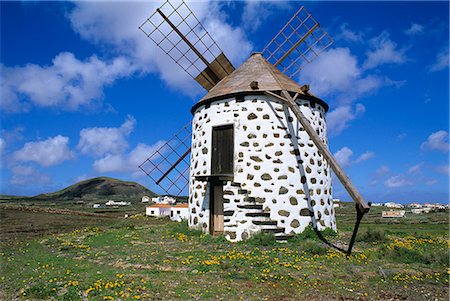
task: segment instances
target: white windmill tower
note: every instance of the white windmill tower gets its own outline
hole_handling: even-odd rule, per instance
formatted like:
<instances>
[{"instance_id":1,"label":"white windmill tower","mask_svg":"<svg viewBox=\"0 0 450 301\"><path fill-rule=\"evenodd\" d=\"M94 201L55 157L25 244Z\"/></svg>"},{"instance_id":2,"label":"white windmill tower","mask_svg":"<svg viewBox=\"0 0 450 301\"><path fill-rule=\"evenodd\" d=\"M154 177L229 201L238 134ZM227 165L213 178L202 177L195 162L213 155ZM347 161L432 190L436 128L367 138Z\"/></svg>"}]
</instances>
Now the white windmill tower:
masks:
<instances>
[{"instance_id":1,"label":"white windmill tower","mask_svg":"<svg viewBox=\"0 0 450 301\"><path fill-rule=\"evenodd\" d=\"M273 232L279 241L284 241L290 235L302 232L308 224L319 230L327 228L336 229L332 197L330 166L355 202L357 210L357 222L348 252L350 252L361 218L370 208L357 191L329 151L327 144L326 113L329 107L324 101L310 93L308 84L301 86L291 79L306 65L332 44L332 40L319 26L313 17L302 6L261 53L254 53L236 70L203 26L184 2L174 5L167 1L141 25L140 29L209 92L194 105L191 111L193 118L192 125L184 128L139 167L168 192L175 188L180 193L185 186L189 186L189 226L214 234L224 234L227 239L234 241L245 239L260 231ZM190 152L190 162L187 158Z\"/></svg>"}]
</instances>

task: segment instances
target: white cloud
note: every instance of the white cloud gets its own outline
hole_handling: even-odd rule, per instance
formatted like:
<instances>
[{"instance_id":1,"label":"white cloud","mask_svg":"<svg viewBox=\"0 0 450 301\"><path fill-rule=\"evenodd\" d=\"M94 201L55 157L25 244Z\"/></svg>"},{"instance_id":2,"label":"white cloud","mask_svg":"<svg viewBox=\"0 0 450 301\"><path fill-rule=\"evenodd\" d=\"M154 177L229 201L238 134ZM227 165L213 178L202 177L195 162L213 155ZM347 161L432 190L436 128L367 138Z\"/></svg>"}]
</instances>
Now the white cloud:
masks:
<instances>
[{"instance_id":1,"label":"white cloud","mask_svg":"<svg viewBox=\"0 0 450 301\"><path fill-rule=\"evenodd\" d=\"M167 85L184 93L193 96L203 91L193 80L148 38L138 28L162 3L162 1L152 2L108 2L82 1L75 3L75 7L68 15L73 29L85 39L94 43L108 46L111 51L118 53L127 57L140 72L145 73L151 72L158 73ZM237 65L247 58L252 48L251 44L246 37L245 33L241 28L232 26L227 20L226 16L219 3L214 1L208 2L189 2L189 6L230 60Z\"/></svg>"},{"instance_id":2,"label":"white cloud","mask_svg":"<svg viewBox=\"0 0 450 301\"><path fill-rule=\"evenodd\" d=\"M109 154L102 158L95 161L93 165L95 171L102 173L109 172L133 172L133 176L145 175L139 170L138 166L142 163L151 155L157 150L164 145L165 141L159 141L154 144L150 146L142 143L138 144L133 150L128 153L124 154L117 154L115 155Z\"/></svg>"},{"instance_id":3,"label":"white cloud","mask_svg":"<svg viewBox=\"0 0 450 301\"><path fill-rule=\"evenodd\" d=\"M450 176L450 168L448 164L446 165L442 165L437 167L436 170L437 172L448 176L449 174Z\"/></svg>"},{"instance_id":4,"label":"white cloud","mask_svg":"<svg viewBox=\"0 0 450 301\"><path fill-rule=\"evenodd\" d=\"M395 188L407 186L411 185L413 184L402 175L396 175L398 176L393 176L388 179L384 182L385 186L391 188Z\"/></svg>"},{"instance_id":5,"label":"white cloud","mask_svg":"<svg viewBox=\"0 0 450 301\"><path fill-rule=\"evenodd\" d=\"M365 113L365 107L361 104L356 104L354 109L349 105L340 106L333 110L327 114L327 126L330 136L335 136L339 134L348 127L350 121L360 117Z\"/></svg>"},{"instance_id":6,"label":"white cloud","mask_svg":"<svg viewBox=\"0 0 450 301\"><path fill-rule=\"evenodd\" d=\"M334 154L334 156L338 163L343 167L348 167L350 164L350 158L352 157L353 153L353 151L347 147L344 147L342 148Z\"/></svg>"},{"instance_id":7,"label":"white cloud","mask_svg":"<svg viewBox=\"0 0 450 301\"><path fill-rule=\"evenodd\" d=\"M389 34L386 32L384 32L378 36L372 39L368 42L372 45L373 50L366 52L367 58L363 65L363 69L371 69L379 66L385 64L400 64L405 63L407 59L405 53L405 49L398 49L396 44L389 38Z\"/></svg>"},{"instance_id":8,"label":"white cloud","mask_svg":"<svg viewBox=\"0 0 450 301\"><path fill-rule=\"evenodd\" d=\"M420 148L425 151L428 150L437 150L442 152L445 153L449 151L448 134L449 133L443 130L442 130L435 132L430 135L425 142L422 143Z\"/></svg>"},{"instance_id":9,"label":"white cloud","mask_svg":"<svg viewBox=\"0 0 450 301\"><path fill-rule=\"evenodd\" d=\"M4 150L6 146L5 140L2 138L0 138L0 157L3 156Z\"/></svg>"},{"instance_id":10,"label":"white cloud","mask_svg":"<svg viewBox=\"0 0 450 301\"><path fill-rule=\"evenodd\" d=\"M424 162L420 162L422 163L419 163L411 167L407 170L407 173L411 174L420 173L422 172L422 169L424 165Z\"/></svg>"},{"instance_id":11,"label":"white cloud","mask_svg":"<svg viewBox=\"0 0 450 301\"><path fill-rule=\"evenodd\" d=\"M42 141L30 142L26 143L22 148L14 152L12 156L15 161L26 162L35 162L42 166L47 167L59 164L66 160L74 159L74 155L68 146L69 138L61 135L56 136Z\"/></svg>"},{"instance_id":12,"label":"white cloud","mask_svg":"<svg viewBox=\"0 0 450 301\"><path fill-rule=\"evenodd\" d=\"M410 27L406 30L404 31L406 35L412 36L417 35L423 34L425 29L426 28L422 25L416 23L412 23Z\"/></svg>"},{"instance_id":13,"label":"white cloud","mask_svg":"<svg viewBox=\"0 0 450 301\"><path fill-rule=\"evenodd\" d=\"M431 186L436 184L439 182L435 179L431 179L431 180L426 181L426 185Z\"/></svg>"},{"instance_id":14,"label":"white cloud","mask_svg":"<svg viewBox=\"0 0 450 301\"><path fill-rule=\"evenodd\" d=\"M340 29L340 33L336 36L336 39L341 39L348 42L362 42L364 34L360 31L353 31L349 29L349 25L348 23L344 23L338 28Z\"/></svg>"},{"instance_id":15,"label":"white cloud","mask_svg":"<svg viewBox=\"0 0 450 301\"><path fill-rule=\"evenodd\" d=\"M375 175L377 176L381 176L385 175L390 172L390 170L388 166L384 165L382 166L381 166L375 171Z\"/></svg>"},{"instance_id":16,"label":"white cloud","mask_svg":"<svg viewBox=\"0 0 450 301\"><path fill-rule=\"evenodd\" d=\"M76 110L83 107L88 107L100 102L103 96L103 88L111 84L117 79L129 75L134 69L124 57L118 57L108 62L101 60L94 55L84 61L79 61L72 53L64 52L57 55L49 66L42 66L31 64L20 67L10 67L0 66L3 79L2 84L2 97L1 106L3 110L10 112L18 112L25 103L25 109L29 108L29 103L41 107L56 107L68 110Z\"/></svg>"},{"instance_id":17,"label":"white cloud","mask_svg":"<svg viewBox=\"0 0 450 301\"><path fill-rule=\"evenodd\" d=\"M390 172L390 170L388 166L384 165L382 165L371 175L371 179L370 184L372 185L376 185L378 182L380 178L382 178Z\"/></svg>"},{"instance_id":18,"label":"white cloud","mask_svg":"<svg viewBox=\"0 0 450 301\"><path fill-rule=\"evenodd\" d=\"M397 141L401 141L405 139L407 135L406 133L401 133L397 135L396 140Z\"/></svg>"},{"instance_id":19,"label":"white cloud","mask_svg":"<svg viewBox=\"0 0 450 301\"><path fill-rule=\"evenodd\" d=\"M29 185L30 183L37 184L47 184L51 183L50 177L44 174L29 166L17 165L13 167L12 166L11 171L12 175L10 180L10 184L15 185Z\"/></svg>"},{"instance_id":20,"label":"white cloud","mask_svg":"<svg viewBox=\"0 0 450 301\"><path fill-rule=\"evenodd\" d=\"M245 1L243 10L241 18L241 22L246 31L255 32L262 24L267 22L268 18L275 13L281 10L292 10L292 6L289 2L279 1L280 2L272 1L273 2L265 1Z\"/></svg>"},{"instance_id":21,"label":"white cloud","mask_svg":"<svg viewBox=\"0 0 450 301\"><path fill-rule=\"evenodd\" d=\"M335 48L324 52L319 57L309 64L305 66L300 75L300 81L310 84L313 93L322 97L330 96L332 94L338 103L347 104L360 97L374 92L383 85L390 84L390 82L377 76L371 75L364 75L362 70L358 65L357 57L351 54L349 48Z\"/></svg>"},{"instance_id":22,"label":"white cloud","mask_svg":"<svg viewBox=\"0 0 450 301\"><path fill-rule=\"evenodd\" d=\"M80 131L80 139L77 147L82 154L90 155L96 157L100 157L106 154L114 155L115 154L119 154L125 151L129 147L126 139L135 127L136 121L132 116L128 116L127 120L119 127L101 127L85 128Z\"/></svg>"},{"instance_id":23,"label":"white cloud","mask_svg":"<svg viewBox=\"0 0 450 301\"><path fill-rule=\"evenodd\" d=\"M375 153L373 152L367 151L360 155L357 159L353 160L352 161L353 152L351 149L345 146L336 152L334 155L335 158L342 167L347 167L353 164L361 163L362 162L374 157Z\"/></svg>"},{"instance_id":24,"label":"white cloud","mask_svg":"<svg viewBox=\"0 0 450 301\"><path fill-rule=\"evenodd\" d=\"M375 153L370 151L367 151L365 152L358 157L354 162L355 163L359 163L370 159L374 157L375 155Z\"/></svg>"},{"instance_id":25,"label":"white cloud","mask_svg":"<svg viewBox=\"0 0 450 301\"><path fill-rule=\"evenodd\" d=\"M432 72L434 72L444 70L448 68L449 66L449 48L446 48L439 52L436 56L435 62L429 67L429 71Z\"/></svg>"},{"instance_id":26,"label":"white cloud","mask_svg":"<svg viewBox=\"0 0 450 301\"><path fill-rule=\"evenodd\" d=\"M46 175L29 166L18 165L11 168L11 173L12 173L10 181L10 185L21 185L33 183L34 184L47 184L51 183L51 178Z\"/></svg>"}]
</instances>

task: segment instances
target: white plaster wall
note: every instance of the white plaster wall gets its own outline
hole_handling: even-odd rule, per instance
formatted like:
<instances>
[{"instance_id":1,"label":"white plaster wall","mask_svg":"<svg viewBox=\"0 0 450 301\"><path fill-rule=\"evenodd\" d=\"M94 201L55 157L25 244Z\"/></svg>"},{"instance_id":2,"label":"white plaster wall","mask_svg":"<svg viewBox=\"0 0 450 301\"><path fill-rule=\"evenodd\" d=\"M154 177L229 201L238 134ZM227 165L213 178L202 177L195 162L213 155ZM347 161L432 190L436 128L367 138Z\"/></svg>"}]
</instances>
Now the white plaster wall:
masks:
<instances>
[{"instance_id":1,"label":"white plaster wall","mask_svg":"<svg viewBox=\"0 0 450 301\"><path fill-rule=\"evenodd\" d=\"M209 188L207 182L197 181L194 176L210 175L211 141L212 127L233 123L235 140L234 149L234 180L227 182L224 188L226 202L223 209L233 214L225 218L225 230L230 240L239 240L247 237L261 228L253 223L251 218L244 216L248 209L238 209L239 204L263 204L263 212L270 212L270 220L276 221L277 227L284 228L285 233L300 233L311 223L320 229L329 228L336 229L332 199L330 168L297 120L295 116L280 100L269 96L256 95L254 96L245 96L245 101L237 101L233 98L212 102L209 107L201 106L196 110L193 120L189 209L189 225L194 228L201 228L205 231L209 231ZM298 100L301 109L321 138L327 143L325 111L319 104L312 105L307 100Z\"/></svg>"}]
</instances>

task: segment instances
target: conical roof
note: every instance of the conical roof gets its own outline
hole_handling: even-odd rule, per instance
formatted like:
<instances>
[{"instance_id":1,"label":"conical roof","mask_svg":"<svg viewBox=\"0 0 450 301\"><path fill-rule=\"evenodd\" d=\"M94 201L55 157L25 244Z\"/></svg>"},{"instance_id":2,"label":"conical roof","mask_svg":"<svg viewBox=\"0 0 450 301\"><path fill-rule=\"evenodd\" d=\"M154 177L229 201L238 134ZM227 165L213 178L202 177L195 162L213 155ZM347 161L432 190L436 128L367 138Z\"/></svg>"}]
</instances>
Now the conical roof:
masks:
<instances>
[{"instance_id":1,"label":"conical roof","mask_svg":"<svg viewBox=\"0 0 450 301\"><path fill-rule=\"evenodd\" d=\"M206 94L192 109L192 112L201 105L227 97L240 94L261 94L267 91L276 91L285 90L289 92L299 93L299 98L308 99L321 103L327 111L328 107L326 103L310 94L305 94L297 83L288 77L270 63L259 53L253 53L239 68L223 79ZM256 89L251 87L249 83L256 81L258 84Z\"/></svg>"}]
</instances>

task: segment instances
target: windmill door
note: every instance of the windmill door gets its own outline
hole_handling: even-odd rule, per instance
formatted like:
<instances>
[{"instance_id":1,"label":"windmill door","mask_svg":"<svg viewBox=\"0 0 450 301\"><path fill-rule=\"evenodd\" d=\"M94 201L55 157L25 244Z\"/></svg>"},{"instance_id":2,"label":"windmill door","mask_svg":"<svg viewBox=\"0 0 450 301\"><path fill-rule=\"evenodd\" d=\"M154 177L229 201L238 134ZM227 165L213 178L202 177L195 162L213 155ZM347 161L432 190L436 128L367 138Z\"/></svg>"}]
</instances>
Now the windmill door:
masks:
<instances>
[{"instance_id":1,"label":"windmill door","mask_svg":"<svg viewBox=\"0 0 450 301\"><path fill-rule=\"evenodd\" d=\"M223 181L221 177L228 177L233 175L234 140L233 125L225 125L227 126L214 127L212 131L212 141L211 164L211 172L212 176L210 184L211 189L210 204L210 230L211 234L219 234L223 233L224 229Z\"/></svg>"}]
</instances>

